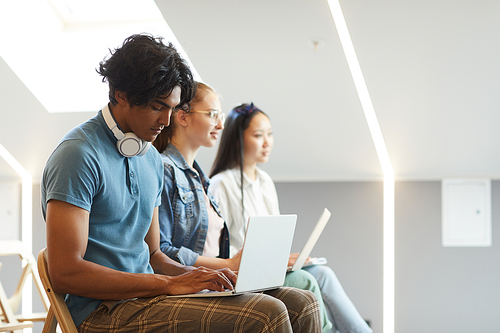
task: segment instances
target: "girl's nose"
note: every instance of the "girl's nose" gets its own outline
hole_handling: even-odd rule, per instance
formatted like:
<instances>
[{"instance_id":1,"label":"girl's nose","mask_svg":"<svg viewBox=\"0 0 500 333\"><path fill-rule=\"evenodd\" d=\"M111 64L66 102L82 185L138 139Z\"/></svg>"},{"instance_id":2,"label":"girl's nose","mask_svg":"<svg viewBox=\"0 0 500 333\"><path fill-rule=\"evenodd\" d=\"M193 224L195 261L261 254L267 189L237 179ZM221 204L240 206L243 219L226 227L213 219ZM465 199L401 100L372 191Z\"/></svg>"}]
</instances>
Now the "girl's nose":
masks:
<instances>
[{"instance_id":1,"label":"girl's nose","mask_svg":"<svg viewBox=\"0 0 500 333\"><path fill-rule=\"evenodd\" d=\"M224 126L222 119L219 119L218 124L217 122L216 128L221 130L225 127Z\"/></svg>"}]
</instances>

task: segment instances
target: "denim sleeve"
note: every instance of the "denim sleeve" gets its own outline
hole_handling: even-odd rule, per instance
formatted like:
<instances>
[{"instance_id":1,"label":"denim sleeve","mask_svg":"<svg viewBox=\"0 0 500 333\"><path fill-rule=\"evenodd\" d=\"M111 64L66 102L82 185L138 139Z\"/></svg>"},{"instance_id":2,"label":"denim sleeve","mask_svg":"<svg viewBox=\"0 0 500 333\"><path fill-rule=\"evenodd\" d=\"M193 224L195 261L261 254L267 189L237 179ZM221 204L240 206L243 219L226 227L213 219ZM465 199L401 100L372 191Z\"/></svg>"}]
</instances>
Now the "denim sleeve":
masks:
<instances>
[{"instance_id":1,"label":"denim sleeve","mask_svg":"<svg viewBox=\"0 0 500 333\"><path fill-rule=\"evenodd\" d=\"M177 261L186 266L193 266L197 259L199 254L184 246L178 247L174 246L174 236L175 225L179 221L175 221L172 204L173 202L176 188L175 183L175 172L172 166L164 164L164 184L161 197L161 204L159 207L160 241L160 250L172 259Z\"/></svg>"}]
</instances>

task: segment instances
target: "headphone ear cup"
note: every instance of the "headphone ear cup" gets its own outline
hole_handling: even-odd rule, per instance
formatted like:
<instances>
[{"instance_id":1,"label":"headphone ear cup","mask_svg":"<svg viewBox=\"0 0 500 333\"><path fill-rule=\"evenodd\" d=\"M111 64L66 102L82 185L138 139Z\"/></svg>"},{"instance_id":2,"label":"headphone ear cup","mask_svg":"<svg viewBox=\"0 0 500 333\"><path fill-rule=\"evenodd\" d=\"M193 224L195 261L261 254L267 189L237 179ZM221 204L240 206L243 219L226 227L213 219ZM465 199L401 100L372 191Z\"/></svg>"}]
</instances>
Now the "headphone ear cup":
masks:
<instances>
[{"instance_id":1,"label":"headphone ear cup","mask_svg":"<svg viewBox=\"0 0 500 333\"><path fill-rule=\"evenodd\" d=\"M151 143L146 141L142 141L142 147L143 147L142 149L137 156L142 156L146 154L151 145Z\"/></svg>"},{"instance_id":2,"label":"headphone ear cup","mask_svg":"<svg viewBox=\"0 0 500 333\"><path fill-rule=\"evenodd\" d=\"M145 148L142 140L133 133L129 131L128 133L124 133L125 137L117 141L117 149L123 156L128 157L133 157L139 155Z\"/></svg>"},{"instance_id":3,"label":"headphone ear cup","mask_svg":"<svg viewBox=\"0 0 500 333\"><path fill-rule=\"evenodd\" d=\"M102 108L102 114L106 124L113 134L117 140L116 146L120 154L125 157L143 156L148 150L151 145L151 143L143 140L138 137L133 132L123 133L119 128L113 118L110 110L108 105Z\"/></svg>"}]
</instances>

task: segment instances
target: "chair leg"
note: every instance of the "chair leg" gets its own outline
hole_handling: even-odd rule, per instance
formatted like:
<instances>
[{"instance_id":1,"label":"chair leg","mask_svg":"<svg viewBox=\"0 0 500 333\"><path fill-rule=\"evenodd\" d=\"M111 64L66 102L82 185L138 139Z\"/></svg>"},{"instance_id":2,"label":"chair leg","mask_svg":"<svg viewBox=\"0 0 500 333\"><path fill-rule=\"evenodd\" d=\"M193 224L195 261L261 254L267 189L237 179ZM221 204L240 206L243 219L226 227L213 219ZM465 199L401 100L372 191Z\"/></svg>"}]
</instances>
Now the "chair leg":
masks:
<instances>
[{"instance_id":1,"label":"chair leg","mask_svg":"<svg viewBox=\"0 0 500 333\"><path fill-rule=\"evenodd\" d=\"M56 319L54 310L52 306L51 305L47 314L43 328L42 333L55 333L56 331L57 323L57 319Z\"/></svg>"}]
</instances>

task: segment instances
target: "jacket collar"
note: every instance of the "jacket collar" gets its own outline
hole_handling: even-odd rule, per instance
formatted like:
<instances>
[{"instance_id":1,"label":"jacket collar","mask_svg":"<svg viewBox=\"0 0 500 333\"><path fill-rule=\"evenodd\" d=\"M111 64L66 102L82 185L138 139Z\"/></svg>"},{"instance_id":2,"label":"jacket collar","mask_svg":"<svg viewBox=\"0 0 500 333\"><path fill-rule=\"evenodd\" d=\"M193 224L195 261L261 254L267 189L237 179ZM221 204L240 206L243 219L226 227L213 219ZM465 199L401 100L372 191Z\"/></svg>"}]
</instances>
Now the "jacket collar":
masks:
<instances>
[{"instance_id":1,"label":"jacket collar","mask_svg":"<svg viewBox=\"0 0 500 333\"><path fill-rule=\"evenodd\" d=\"M180 152L174 145L169 143L166 148L163 152L162 154L166 156L174 163L176 167L183 170L187 170L191 169L184 158Z\"/></svg>"},{"instance_id":2,"label":"jacket collar","mask_svg":"<svg viewBox=\"0 0 500 333\"><path fill-rule=\"evenodd\" d=\"M185 171L188 170L192 171L191 168L186 161L178 149L172 144L168 144L166 149L162 154L166 155L173 163L178 168ZM193 168L197 171L204 184L209 184L209 179L203 171L195 159L193 164Z\"/></svg>"}]
</instances>

